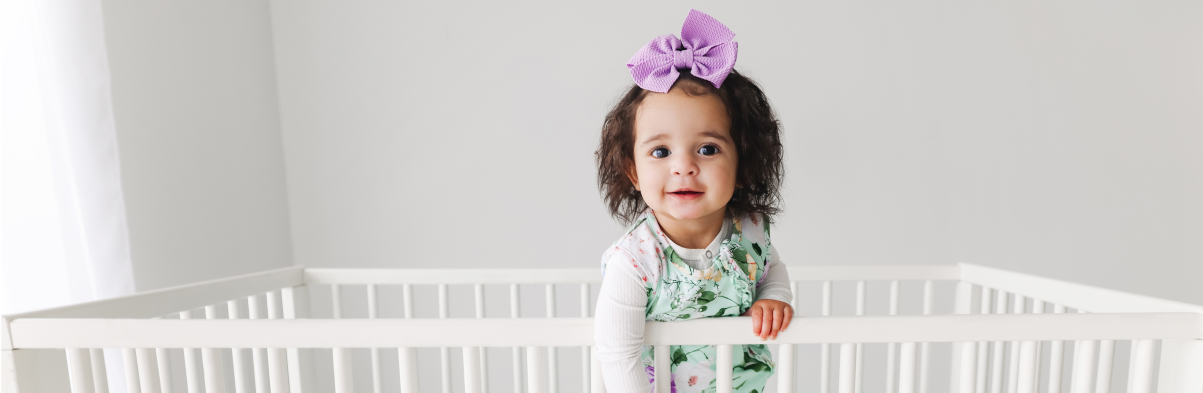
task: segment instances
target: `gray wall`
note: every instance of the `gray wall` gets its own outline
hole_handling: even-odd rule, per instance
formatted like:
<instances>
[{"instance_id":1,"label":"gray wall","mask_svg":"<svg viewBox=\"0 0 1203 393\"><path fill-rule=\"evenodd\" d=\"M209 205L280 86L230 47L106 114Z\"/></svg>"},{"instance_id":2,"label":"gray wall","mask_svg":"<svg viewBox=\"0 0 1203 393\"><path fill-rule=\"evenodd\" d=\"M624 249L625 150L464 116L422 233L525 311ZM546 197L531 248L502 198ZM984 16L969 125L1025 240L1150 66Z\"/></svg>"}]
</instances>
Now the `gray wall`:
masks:
<instances>
[{"instance_id":1,"label":"gray wall","mask_svg":"<svg viewBox=\"0 0 1203 393\"><path fill-rule=\"evenodd\" d=\"M103 4L117 130L136 284L140 291L292 265L292 257L268 3L243 1L177 2L106 0Z\"/></svg>"},{"instance_id":2,"label":"gray wall","mask_svg":"<svg viewBox=\"0 0 1203 393\"><path fill-rule=\"evenodd\" d=\"M603 115L630 82L624 61L655 35L677 33L690 6L709 13L733 28L740 43L739 69L761 81L784 123L787 161L786 207L773 234L784 260L793 265L873 265L977 263L1203 305L1203 247L1203 113L1203 6L1191 3L988 2L975 4L850 2L628 2L492 4L273 1L272 18L296 263L332 267L596 267L601 251L622 232L607 216L596 189L593 156ZM490 351L494 390L508 391L508 351ZM576 390L577 351L561 350L562 389ZM817 348L802 348L804 387L814 389ZM424 389L437 389L436 352L424 352ZM537 288L527 288L523 315L543 317ZM451 294L463 317L471 317L468 288ZM314 289L315 316L328 315L328 291ZM367 352L357 353L357 385L367 386ZM800 312L814 316L816 288L808 288ZM873 391L883 372L875 361L866 370ZM489 316L506 316L504 300L489 302ZM330 369L328 354L314 357L319 370ZM934 361L942 365L947 349L939 347ZM935 377L932 387L940 391L948 380ZM880 357L885 347L869 346L865 350ZM882 296L884 288L870 285L871 296Z\"/></svg>"},{"instance_id":3,"label":"gray wall","mask_svg":"<svg viewBox=\"0 0 1203 393\"><path fill-rule=\"evenodd\" d=\"M1201 6L1193 3L1037 2L940 3L792 2L755 3L603 2L576 4L331 3L282 1L271 4L296 262L309 266L506 267L592 267L621 230L607 216L597 193L592 159L603 114L631 80L623 64L635 50L656 35L675 33L690 6L706 11L733 28L741 47L738 68L760 80L784 121L787 160L786 213L779 217L774 240L790 264L934 264L972 262L1202 304L1203 290L1194 280L1203 273L1203 132L1203 31Z\"/></svg>"},{"instance_id":4,"label":"gray wall","mask_svg":"<svg viewBox=\"0 0 1203 393\"><path fill-rule=\"evenodd\" d=\"M592 156L602 116L630 81L623 62L653 36L677 32L690 6L712 14L736 31L741 50L738 68L761 81L784 121L787 160L786 213L776 219L775 242L788 264L940 264L965 261L1201 304L1203 208L1203 47L1203 6L1192 3L995 2L982 4L841 2L711 3L484 4L359 2L247 2L171 3L109 0L104 3L135 268L140 290L288 265L340 267L595 267L601 250L622 232L606 215L596 190ZM328 289L317 287L312 296L316 317L329 310ZM541 316L539 288L526 288L527 315ZM560 353L568 371L562 386L571 390L576 354ZM491 354L495 374L505 377L508 352ZM456 306L471 298L465 288L452 289ZM491 302L489 316L504 316L504 303ZM316 366L328 371L327 351L314 358ZM363 367L356 367L359 387L368 386Z\"/></svg>"}]
</instances>

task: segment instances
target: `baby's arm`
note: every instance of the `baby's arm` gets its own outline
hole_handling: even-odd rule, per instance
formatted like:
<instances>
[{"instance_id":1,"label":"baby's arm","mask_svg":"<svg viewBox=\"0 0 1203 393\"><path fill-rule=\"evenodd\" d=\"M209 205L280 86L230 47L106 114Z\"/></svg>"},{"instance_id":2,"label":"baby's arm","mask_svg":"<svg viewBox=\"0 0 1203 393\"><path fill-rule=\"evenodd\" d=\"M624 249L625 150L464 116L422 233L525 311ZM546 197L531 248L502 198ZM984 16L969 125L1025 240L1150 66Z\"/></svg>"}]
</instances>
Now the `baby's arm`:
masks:
<instances>
[{"instance_id":1,"label":"baby's arm","mask_svg":"<svg viewBox=\"0 0 1203 393\"><path fill-rule=\"evenodd\" d=\"M788 303L792 301L792 291L789 276L786 265L780 261L777 251L774 246L770 246L770 261L768 262L767 273L763 278L759 285L757 292L757 300L768 299Z\"/></svg>"},{"instance_id":2,"label":"baby's arm","mask_svg":"<svg viewBox=\"0 0 1203 393\"><path fill-rule=\"evenodd\" d=\"M757 293L757 300L743 315L752 317L753 321L752 332L763 339L775 339L778 333L786 329L793 317L793 310L789 303L793 297L786 265L780 262L776 248L771 245L770 252L770 260L767 264L766 273L759 285Z\"/></svg>"},{"instance_id":3,"label":"baby's arm","mask_svg":"<svg viewBox=\"0 0 1203 393\"><path fill-rule=\"evenodd\" d=\"M642 349L647 297L642 275L632 263L626 253L615 252L606 264L606 269L597 302L595 320L595 347L602 370L603 378L608 391L617 393L638 392L650 393L651 389L647 374L643 368L640 356Z\"/></svg>"}]
</instances>

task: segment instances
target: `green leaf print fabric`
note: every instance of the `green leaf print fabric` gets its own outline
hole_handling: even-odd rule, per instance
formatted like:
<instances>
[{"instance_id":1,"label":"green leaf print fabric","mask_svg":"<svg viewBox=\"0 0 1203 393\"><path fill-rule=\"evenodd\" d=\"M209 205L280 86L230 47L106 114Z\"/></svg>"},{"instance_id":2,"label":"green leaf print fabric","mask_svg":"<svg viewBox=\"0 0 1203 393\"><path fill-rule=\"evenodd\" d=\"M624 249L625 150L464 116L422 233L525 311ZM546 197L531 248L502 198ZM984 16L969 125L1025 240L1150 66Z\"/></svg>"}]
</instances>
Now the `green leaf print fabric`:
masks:
<instances>
[{"instance_id":1,"label":"green leaf print fabric","mask_svg":"<svg viewBox=\"0 0 1203 393\"><path fill-rule=\"evenodd\" d=\"M626 236L616 243L611 252L626 251L637 270L642 271L647 293L646 319L653 321L680 321L700 318L738 316L747 310L755 300L757 284L763 277L770 247L768 224L765 220L748 217L733 220L730 238L723 240L719 253L705 270L694 269L684 262L667 241L650 210L635 223ZM714 392L716 388L716 348L712 345L670 346L672 382L672 393ZM766 345L735 345L733 349L733 386L736 393L761 393L775 366ZM654 364L652 346L645 346L641 358L654 392Z\"/></svg>"}]
</instances>

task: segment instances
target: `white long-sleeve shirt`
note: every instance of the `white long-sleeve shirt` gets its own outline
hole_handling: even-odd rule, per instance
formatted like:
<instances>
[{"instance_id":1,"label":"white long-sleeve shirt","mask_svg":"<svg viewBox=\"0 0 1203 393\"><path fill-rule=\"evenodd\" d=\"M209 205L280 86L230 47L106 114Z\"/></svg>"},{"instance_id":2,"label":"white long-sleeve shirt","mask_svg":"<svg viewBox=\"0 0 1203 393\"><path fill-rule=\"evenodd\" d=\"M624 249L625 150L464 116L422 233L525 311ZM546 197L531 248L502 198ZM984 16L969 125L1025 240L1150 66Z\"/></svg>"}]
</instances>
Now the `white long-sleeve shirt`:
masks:
<instances>
[{"instance_id":1,"label":"white long-sleeve shirt","mask_svg":"<svg viewBox=\"0 0 1203 393\"><path fill-rule=\"evenodd\" d=\"M595 347L602 370L603 378L608 391L614 393L651 393L651 387L640 357L642 349L647 296L642 275L635 267L616 253L606 264L606 269L596 308ZM767 299L789 302L792 296L787 269L780 261L775 247L770 247L770 260L765 268L766 274L758 288L756 300ZM698 270L704 270L710 266L714 255L718 255L722 240L730 236L731 221L726 220L719 234L705 249L689 249L681 247L667 239L674 251L691 267Z\"/></svg>"}]
</instances>

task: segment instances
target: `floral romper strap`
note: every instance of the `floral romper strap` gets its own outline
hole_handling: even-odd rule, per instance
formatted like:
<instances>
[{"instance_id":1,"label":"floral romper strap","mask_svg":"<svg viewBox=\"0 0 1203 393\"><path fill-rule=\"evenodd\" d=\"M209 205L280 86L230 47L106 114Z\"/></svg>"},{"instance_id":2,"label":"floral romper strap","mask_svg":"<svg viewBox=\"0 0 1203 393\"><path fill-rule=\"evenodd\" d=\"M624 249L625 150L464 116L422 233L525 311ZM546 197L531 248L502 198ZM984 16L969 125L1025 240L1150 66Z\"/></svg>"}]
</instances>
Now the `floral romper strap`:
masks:
<instances>
[{"instance_id":1,"label":"floral romper strap","mask_svg":"<svg viewBox=\"0 0 1203 393\"><path fill-rule=\"evenodd\" d=\"M738 316L747 310L755 300L757 284L763 278L770 248L768 224L765 220L752 217L734 220L730 238L723 240L719 255L715 256L710 267L702 271L694 269L684 262L667 241L650 210L633 227L629 236L648 237L652 239L636 239L641 243L651 243L656 247L651 260L657 260L654 266L643 267L651 274L645 278L648 300L646 308L646 319L656 321L678 321L709 317L723 317ZM670 346L672 382L672 393L699 392L714 392L716 388L716 348L712 345ZM733 385L735 393L761 393L775 366L765 345L735 345L733 349ZM650 381L654 378L653 348L645 345L642 357Z\"/></svg>"}]
</instances>

